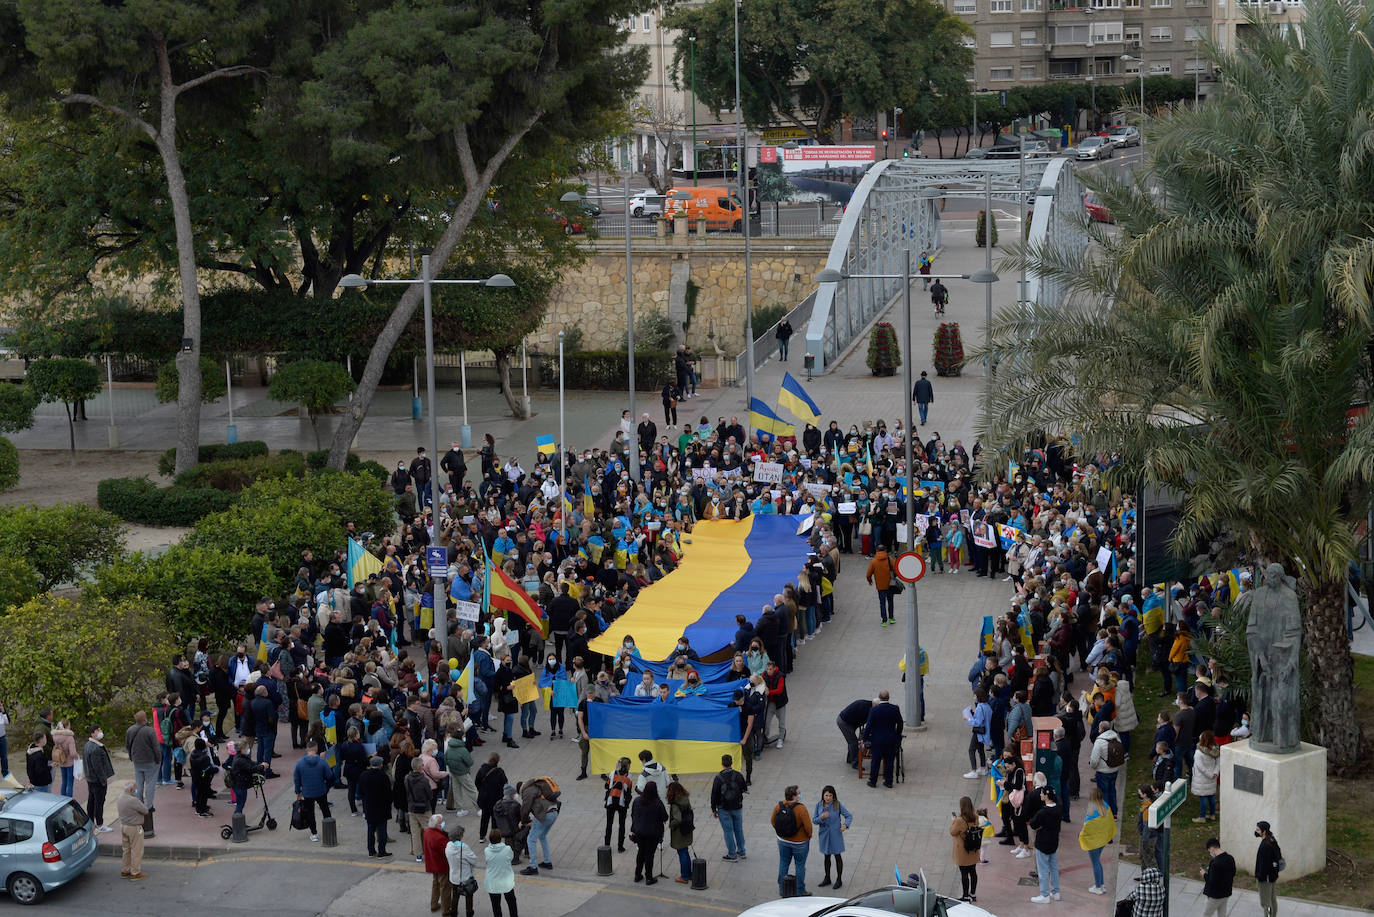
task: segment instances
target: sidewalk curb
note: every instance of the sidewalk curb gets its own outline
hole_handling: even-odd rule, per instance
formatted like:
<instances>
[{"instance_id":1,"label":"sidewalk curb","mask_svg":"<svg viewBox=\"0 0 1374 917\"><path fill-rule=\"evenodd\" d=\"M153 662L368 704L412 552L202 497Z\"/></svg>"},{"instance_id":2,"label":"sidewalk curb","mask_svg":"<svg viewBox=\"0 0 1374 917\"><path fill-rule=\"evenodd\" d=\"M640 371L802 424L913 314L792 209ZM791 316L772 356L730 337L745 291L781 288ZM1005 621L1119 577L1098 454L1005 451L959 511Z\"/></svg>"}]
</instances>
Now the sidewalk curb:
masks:
<instances>
[{"instance_id":1,"label":"sidewalk curb","mask_svg":"<svg viewBox=\"0 0 1374 917\"><path fill-rule=\"evenodd\" d=\"M198 862L229 852L229 848L225 846L218 847L202 846L181 846L169 844L145 844L143 857L153 859L185 860ZM101 843L99 847L99 855L122 859L122 844Z\"/></svg>"}]
</instances>

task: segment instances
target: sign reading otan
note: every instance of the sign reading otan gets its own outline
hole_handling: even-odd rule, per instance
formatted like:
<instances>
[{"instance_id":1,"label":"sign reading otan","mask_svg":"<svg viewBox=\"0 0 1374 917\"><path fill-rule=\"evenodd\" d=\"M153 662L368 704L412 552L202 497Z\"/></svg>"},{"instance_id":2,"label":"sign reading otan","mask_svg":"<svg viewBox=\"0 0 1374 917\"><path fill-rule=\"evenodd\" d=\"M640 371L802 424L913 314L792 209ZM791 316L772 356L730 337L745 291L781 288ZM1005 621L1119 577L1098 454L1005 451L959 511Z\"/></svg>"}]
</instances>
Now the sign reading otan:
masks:
<instances>
[{"instance_id":1,"label":"sign reading otan","mask_svg":"<svg viewBox=\"0 0 1374 917\"><path fill-rule=\"evenodd\" d=\"M814 145L798 147L793 149L780 149L784 172L789 173L830 168L855 167L863 168L875 161L875 149L871 146L839 146Z\"/></svg>"}]
</instances>

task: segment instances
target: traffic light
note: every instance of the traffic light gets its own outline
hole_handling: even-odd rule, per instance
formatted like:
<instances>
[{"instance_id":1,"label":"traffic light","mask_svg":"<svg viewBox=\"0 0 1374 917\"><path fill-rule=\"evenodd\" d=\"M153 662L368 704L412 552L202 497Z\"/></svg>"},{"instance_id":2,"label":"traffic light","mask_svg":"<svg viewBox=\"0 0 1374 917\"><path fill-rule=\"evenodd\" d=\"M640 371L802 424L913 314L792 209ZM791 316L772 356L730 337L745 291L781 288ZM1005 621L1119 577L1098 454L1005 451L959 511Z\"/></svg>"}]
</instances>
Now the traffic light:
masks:
<instances>
[{"instance_id":1,"label":"traffic light","mask_svg":"<svg viewBox=\"0 0 1374 917\"><path fill-rule=\"evenodd\" d=\"M903 148L903 158L910 158L910 148Z\"/></svg>"},{"instance_id":2,"label":"traffic light","mask_svg":"<svg viewBox=\"0 0 1374 917\"><path fill-rule=\"evenodd\" d=\"M883 129L881 132L881 138L884 142L889 138L889 133L887 129Z\"/></svg>"}]
</instances>

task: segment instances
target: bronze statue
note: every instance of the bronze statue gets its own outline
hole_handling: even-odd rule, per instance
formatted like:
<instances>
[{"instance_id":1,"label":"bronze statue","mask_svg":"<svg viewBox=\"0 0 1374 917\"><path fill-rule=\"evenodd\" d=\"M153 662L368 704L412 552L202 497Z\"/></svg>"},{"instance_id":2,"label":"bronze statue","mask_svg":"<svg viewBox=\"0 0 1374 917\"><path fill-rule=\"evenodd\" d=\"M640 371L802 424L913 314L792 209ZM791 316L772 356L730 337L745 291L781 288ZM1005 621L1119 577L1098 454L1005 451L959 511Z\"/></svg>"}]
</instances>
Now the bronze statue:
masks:
<instances>
[{"instance_id":1,"label":"bronze statue","mask_svg":"<svg viewBox=\"0 0 1374 917\"><path fill-rule=\"evenodd\" d=\"M1272 562L1265 571L1262 585L1242 595L1237 604L1247 608L1247 645L1252 666L1250 709L1251 747L1259 751L1278 754L1292 753L1300 749L1300 655L1302 620L1294 579L1285 575L1282 564Z\"/></svg>"}]
</instances>

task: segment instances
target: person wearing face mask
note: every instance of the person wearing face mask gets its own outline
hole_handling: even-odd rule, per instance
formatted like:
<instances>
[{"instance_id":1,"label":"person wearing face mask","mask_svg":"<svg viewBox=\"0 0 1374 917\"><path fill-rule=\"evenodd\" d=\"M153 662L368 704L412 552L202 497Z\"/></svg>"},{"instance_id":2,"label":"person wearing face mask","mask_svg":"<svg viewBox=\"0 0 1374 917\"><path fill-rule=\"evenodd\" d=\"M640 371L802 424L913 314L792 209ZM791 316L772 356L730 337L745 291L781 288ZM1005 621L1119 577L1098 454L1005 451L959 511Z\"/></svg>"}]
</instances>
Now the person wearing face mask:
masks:
<instances>
[{"instance_id":1,"label":"person wearing face mask","mask_svg":"<svg viewBox=\"0 0 1374 917\"><path fill-rule=\"evenodd\" d=\"M670 665L675 662L678 657L684 657L691 661L699 661L699 656L695 650L691 649L689 641L684 634L678 641L674 650L669 656L667 661Z\"/></svg>"},{"instance_id":2,"label":"person wearing face mask","mask_svg":"<svg viewBox=\"0 0 1374 917\"><path fill-rule=\"evenodd\" d=\"M109 753L103 744L104 732L98 725L91 730L82 752L82 762L88 789L87 812L97 826L96 833L100 834L111 833L114 829L104 824L104 810L109 781L115 774Z\"/></svg>"},{"instance_id":3,"label":"person wearing face mask","mask_svg":"<svg viewBox=\"0 0 1374 917\"><path fill-rule=\"evenodd\" d=\"M683 684L676 693L676 697L681 697L703 695L707 694L705 685L701 682L699 674L694 670L690 670Z\"/></svg>"},{"instance_id":4,"label":"person wearing face mask","mask_svg":"<svg viewBox=\"0 0 1374 917\"><path fill-rule=\"evenodd\" d=\"M569 682L567 673L554 654L548 654L544 666L540 671L538 683L539 687L550 691L549 704L549 715L550 741L563 736L566 717L566 706L560 705L556 699L558 693L557 682Z\"/></svg>"}]
</instances>

